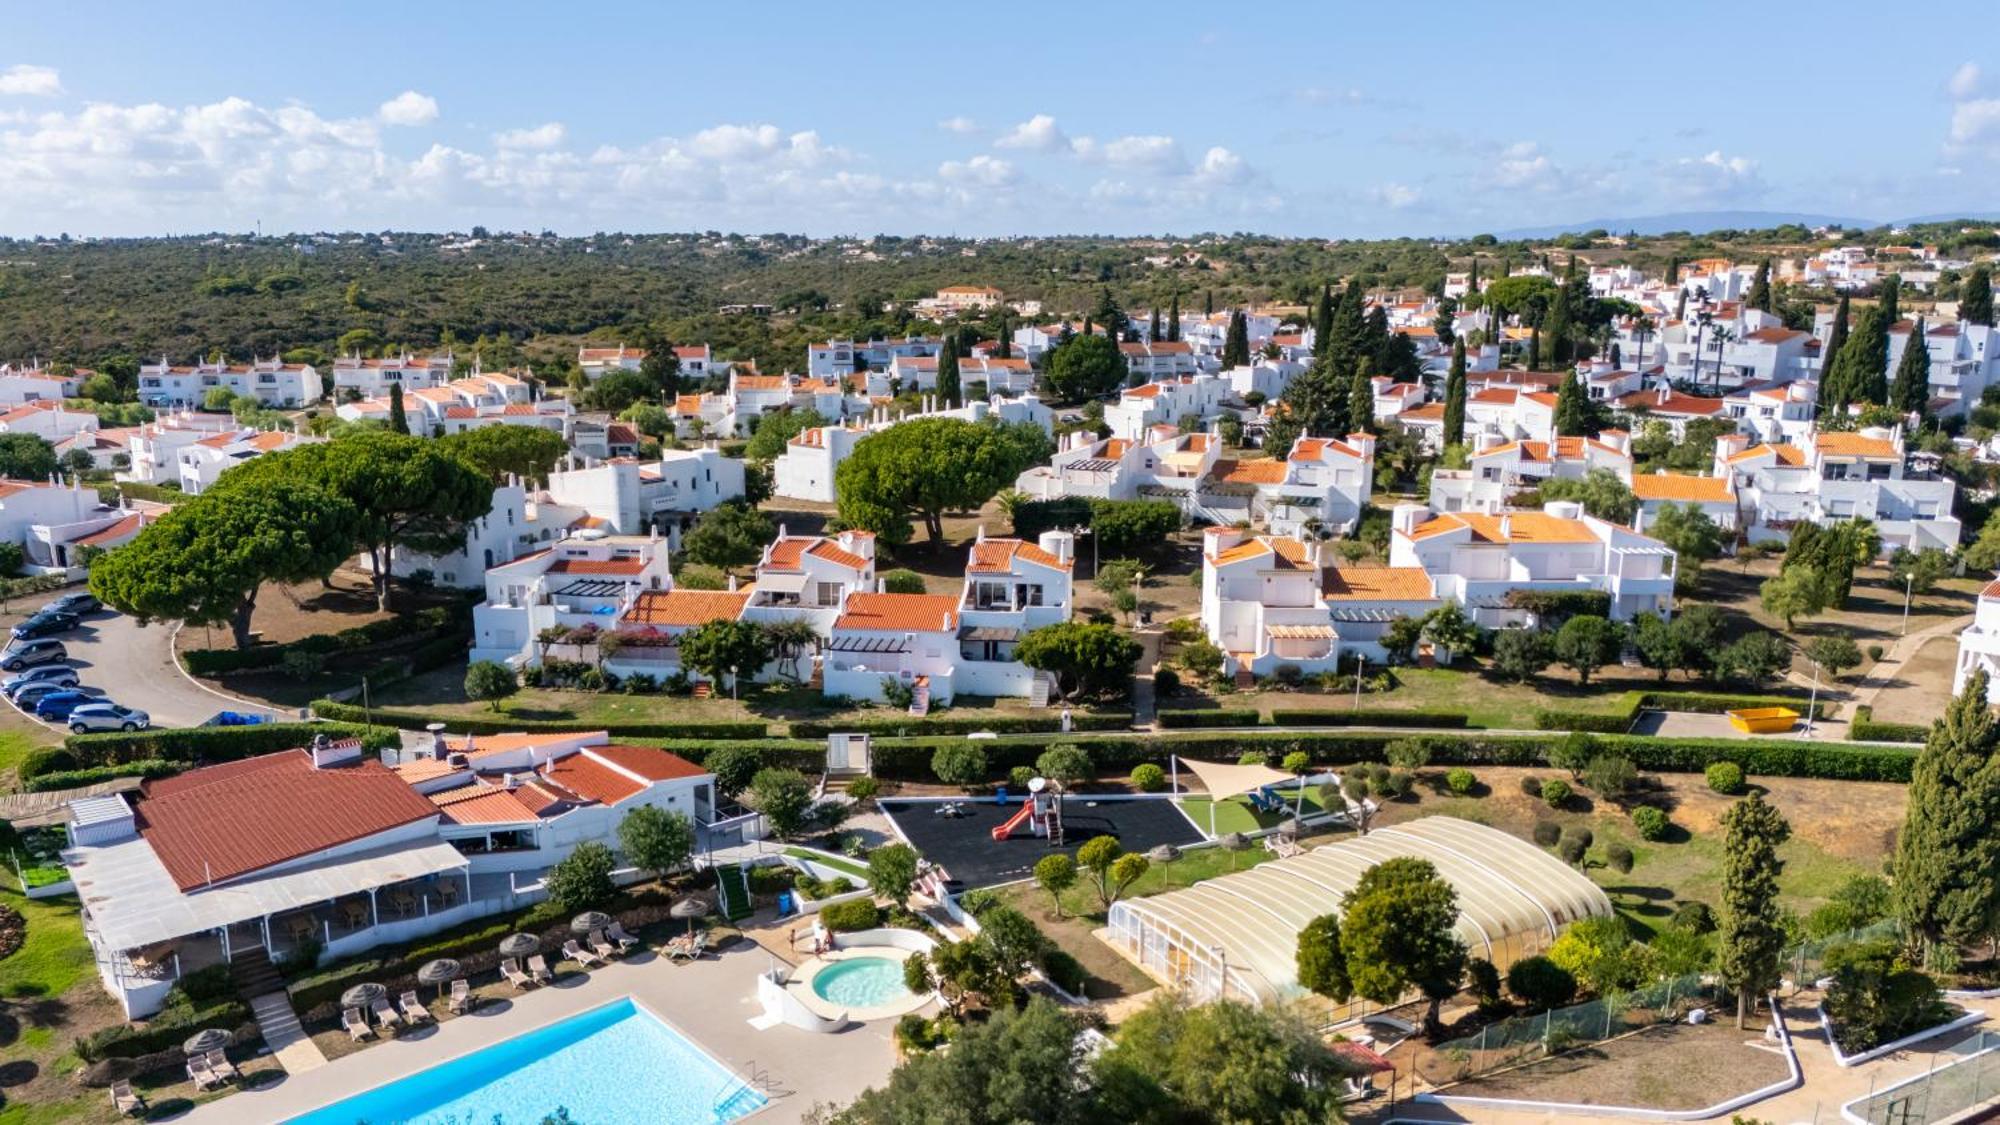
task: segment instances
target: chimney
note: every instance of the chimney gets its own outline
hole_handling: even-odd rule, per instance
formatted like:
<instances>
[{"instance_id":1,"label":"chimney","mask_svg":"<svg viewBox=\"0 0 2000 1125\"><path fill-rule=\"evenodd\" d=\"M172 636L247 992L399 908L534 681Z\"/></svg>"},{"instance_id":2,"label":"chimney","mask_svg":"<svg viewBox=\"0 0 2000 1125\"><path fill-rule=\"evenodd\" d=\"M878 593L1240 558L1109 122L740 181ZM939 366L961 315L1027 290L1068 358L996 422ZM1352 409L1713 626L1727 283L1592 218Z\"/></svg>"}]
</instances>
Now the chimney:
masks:
<instances>
[{"instance_id":1,"label":"chimney","mask_svg":"<svg viewBox=\"0 0 2000 1125\"><path fill-rule=\"evenodd\" d=\"M1246 535L1242 529L1234 527L1211 527L1204 530L1205 554L1211 556L1219 555L1242 543Z\"/></svg>"},{"instance_id":2,"label":"chimney","mask_svg":"<svg viewBox=\"0 0 2000 1125\"><path fill-rule=\"evenodd\" d=\"M1663 383L1656 391L1656 404L1664 405L1667 402L1671 393L1671 387Z\"/></svg>"},{"instance_id":3,"label":"chimney","mask_svg":"<svg viewBox=\"0 0 2000 1125\"><path fill-rule=\"evenodd\" d=\"M441 761L447 759L448 751L444 735L446 726L442 723L431 723L426 726L426 730L432 738L431 751L432 759Z\"/></svg>"},{"instance_id":4,"label":"chimney","mask_svg":"<svg viewBox=\"0 0 2000 1125\"><path fill-rule=\"evenodd\" d=\"M1511 527L1511 515L1507 512L1503 511L1500 516L1499 523L1499 529L1502 540L1512 540Z\"/></svg>"}]
</instances>

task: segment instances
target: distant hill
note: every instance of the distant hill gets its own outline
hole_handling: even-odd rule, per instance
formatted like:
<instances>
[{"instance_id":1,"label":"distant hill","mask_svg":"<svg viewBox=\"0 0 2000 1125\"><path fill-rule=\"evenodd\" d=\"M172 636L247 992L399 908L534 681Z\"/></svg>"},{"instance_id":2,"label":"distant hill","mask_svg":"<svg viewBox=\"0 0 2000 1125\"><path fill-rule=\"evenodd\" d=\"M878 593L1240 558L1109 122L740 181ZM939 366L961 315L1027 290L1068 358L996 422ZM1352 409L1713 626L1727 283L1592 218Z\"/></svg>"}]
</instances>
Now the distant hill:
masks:
<instances>
[{"instance_id":1,"label":"distant hill","mask_svg":"<svg viewBox=\"0 0 2000 1125\"><path fill-rule=\"evenodd\" d=\"M1701 211L1585 221L1565 224L1513 229L1494 233L1501 240L1537 239L1601 229L1614 234L1633 232L1643 235L1656 235L1672 231L1685 231L1696 234L1723 229L1753 230L1793 224L1809 227L1836 225L1850 229L1871 229L1882 224L1873 220L1808 213L1768 211Z\"/></svg>"}]
</instances>

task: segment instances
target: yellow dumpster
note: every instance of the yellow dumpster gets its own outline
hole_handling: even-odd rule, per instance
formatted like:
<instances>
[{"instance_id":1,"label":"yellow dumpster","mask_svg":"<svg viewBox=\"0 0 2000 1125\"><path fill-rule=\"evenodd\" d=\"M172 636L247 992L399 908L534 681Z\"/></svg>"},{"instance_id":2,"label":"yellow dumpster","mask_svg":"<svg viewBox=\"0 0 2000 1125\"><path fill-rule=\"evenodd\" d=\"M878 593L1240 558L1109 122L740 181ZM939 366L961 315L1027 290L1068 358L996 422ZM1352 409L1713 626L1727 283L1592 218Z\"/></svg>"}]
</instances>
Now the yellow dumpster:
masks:
<instances>
[{"instance_id":1,"label":"yellow dumpster","mask_svg":"<svg viewBox=\"0 0 2000 1125\"><path fill-rule=\"evenodd\" d=\"M1800 713L1788 707L1770 707L1732 710L1726 712L1732 726L1743 733L1756 734L1780 733L1791 730L1801 717Z\"/></svg>"}]
</instances>

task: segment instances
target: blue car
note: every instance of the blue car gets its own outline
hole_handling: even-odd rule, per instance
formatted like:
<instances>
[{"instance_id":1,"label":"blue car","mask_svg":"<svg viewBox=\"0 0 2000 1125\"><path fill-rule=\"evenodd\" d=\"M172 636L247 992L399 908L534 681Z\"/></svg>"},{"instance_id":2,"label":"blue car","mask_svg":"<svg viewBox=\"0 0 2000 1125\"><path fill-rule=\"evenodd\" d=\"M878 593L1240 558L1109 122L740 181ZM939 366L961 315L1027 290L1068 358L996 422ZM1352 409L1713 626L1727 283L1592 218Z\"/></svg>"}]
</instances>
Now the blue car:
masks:
<instances>
[{"instance_id":1,"label":"blue car","mask_svg":"<svg viewBox=\"0 0 2000 1125\"><path fill-rule=\"evenodd\" d=\"M88 693L81 691L62 691L45 695L34 704L34 715L39 718L58 720L67 719L76 708L87 704L103 702L101 693Z\"/></svg>"}]
</instances>

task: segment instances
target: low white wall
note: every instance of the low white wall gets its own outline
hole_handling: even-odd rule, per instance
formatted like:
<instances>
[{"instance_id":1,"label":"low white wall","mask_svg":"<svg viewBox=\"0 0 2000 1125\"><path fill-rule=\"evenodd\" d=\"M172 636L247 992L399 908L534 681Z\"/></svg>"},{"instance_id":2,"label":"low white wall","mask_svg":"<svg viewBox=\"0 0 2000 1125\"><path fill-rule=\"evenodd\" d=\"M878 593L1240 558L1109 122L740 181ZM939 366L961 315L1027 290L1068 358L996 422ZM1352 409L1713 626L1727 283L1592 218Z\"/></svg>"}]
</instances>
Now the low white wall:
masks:
<instances>
[{"instance_id":1,"label":"low white wall","mask_svg":"<svg viewBox=\"0 0 2000 1125\"><path fill-rule=\"evenodd\" d=\"M1936 1036L1983 1022L1987 1016L1981 1011L1964 1011L1956 1018L1854 1055L1844 1054L1835 1037L1829 1016L1823 1004L1818 1009L1819 1020L1826 1035L1829 1048L1839 1066L1849 1068L1895 1053L1911 1045Z\"/></svg>"},{"instance_id":2,"label":"low white wall","mask_svg":"<svg viewBox=\"0 0 2000 1125\"><path fill-rule=\"evenodd\" d=\"M784 989L784 981L788 976L788 969L778 968L759 974L757 981L757 996L767 1016L799 1029L816 1033L833 1033L844 1029L853 1022L843 1017L837 1020L824 1018L812 1012Z\"/></svg>"},{"instance_id":3,"label":"low white wall","mask_svg":"<svg viewBox=\"0 0 2000 1125\"><path fill-rule=\"evenodd\" d=\"M938 945L936 940L918 931L899 928L877 928L873 929L832 934L833 949L840 950L887 947L914 953L931 953Z\"/></svg>"}]
</instances>

